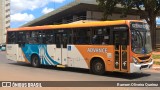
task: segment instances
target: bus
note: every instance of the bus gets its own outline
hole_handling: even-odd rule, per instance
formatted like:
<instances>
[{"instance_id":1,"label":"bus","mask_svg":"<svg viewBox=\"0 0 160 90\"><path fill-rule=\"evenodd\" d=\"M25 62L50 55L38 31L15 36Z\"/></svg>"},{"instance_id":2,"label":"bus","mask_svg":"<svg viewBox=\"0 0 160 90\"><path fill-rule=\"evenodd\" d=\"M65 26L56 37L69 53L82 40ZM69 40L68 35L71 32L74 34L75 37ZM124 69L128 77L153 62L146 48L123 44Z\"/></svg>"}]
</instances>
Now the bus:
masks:
<instances>
[{"instance_id":1,"label":"bus","mask_svg":"<svg viewBox=\"0 0 160 90\"><path fill-rule=\"evenodd\" d=\"M25 62L30 64L34 67L39 67L42 65L51 65L64 68L67 67L76 68L80 68L89 69L92 73L97 74L102 74L107 71L112 72L116 72L131 73L140 72L146 69L150 69L153 64L152 56L151 58L152 53L151 36L148 24L140 20L117 20L115 21L97 21L89 22L64 24L54 25L35 26L29 27L12 28L7 30L7 46L6 44L7 59L13 60L19 62Z\"/></svg>"}]
</instances>

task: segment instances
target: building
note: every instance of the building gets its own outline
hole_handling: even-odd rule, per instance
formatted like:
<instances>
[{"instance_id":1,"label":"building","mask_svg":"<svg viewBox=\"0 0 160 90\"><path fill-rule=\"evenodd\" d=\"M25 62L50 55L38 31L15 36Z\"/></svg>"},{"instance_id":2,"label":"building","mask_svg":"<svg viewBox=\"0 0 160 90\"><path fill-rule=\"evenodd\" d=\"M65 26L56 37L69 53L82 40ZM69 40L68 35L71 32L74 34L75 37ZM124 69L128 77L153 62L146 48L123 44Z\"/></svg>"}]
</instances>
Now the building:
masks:
<instances>
[{"instance_id":1,"label":"building","mask_svg":"<svg viewBox=\"0 0 160 90\"><path fill-rule=\"evenodd\" d=\"M64 6L49 13L28 23L22 26L32 26L43 25L58 24L65 23L69 23L81 20L85 20L89 21L94 20L102 20L103 18L103 14L99 7L98 6L98 2L97 4L96 0L76 0L72 2L67 5ZM137 11L133 10L129 15L128 14L126 18L121 18L121 9L119 8L118 7L120 7L120 5L117 5L117 9L116 10L114 14L108 18L109 20L126 19L140 19L140 16L137 15Z\"/></svg>"},{"instance_id":2,"label":"building","mask_svg":"<svg viewBox=\"0 0 160 90\"><path fill-rule=\"evenodd\" d=\"M6 43L6 29L10 28L10 0L0 0L0 44L5 43Z\"/></svg>"}]
</instances>

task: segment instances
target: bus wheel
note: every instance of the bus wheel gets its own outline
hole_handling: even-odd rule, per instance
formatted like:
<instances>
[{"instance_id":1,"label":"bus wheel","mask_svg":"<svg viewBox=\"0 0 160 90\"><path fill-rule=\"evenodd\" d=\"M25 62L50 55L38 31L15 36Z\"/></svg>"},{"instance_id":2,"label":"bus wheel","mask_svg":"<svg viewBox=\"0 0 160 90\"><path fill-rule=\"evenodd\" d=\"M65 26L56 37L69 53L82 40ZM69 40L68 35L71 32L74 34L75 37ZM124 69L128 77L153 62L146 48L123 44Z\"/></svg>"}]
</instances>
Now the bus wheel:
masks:
<instances>
[{"instance_id":1,"label":"bus wheel","mask_svg":"<svg viewBox=\"0 0 160 90\"><path fill-rule=\"evenodd\" d=\"M31 59L31 63L33 67L38 67L36 68L40 67L40 61L38 56L36 55L32 55Z\"/></svg>"},{"instance_id":2,"label":"bus wheel","mask_svg":"<svg viewBox=\"0 0 160 90\"><path fill-rule=\"evenodd\" d=\"M105 73L105 66L103 61L101 60L96 59L96 60L93 61L91 65L91 69L94 74L101 75Z\"/></svg>"}]
</instances>

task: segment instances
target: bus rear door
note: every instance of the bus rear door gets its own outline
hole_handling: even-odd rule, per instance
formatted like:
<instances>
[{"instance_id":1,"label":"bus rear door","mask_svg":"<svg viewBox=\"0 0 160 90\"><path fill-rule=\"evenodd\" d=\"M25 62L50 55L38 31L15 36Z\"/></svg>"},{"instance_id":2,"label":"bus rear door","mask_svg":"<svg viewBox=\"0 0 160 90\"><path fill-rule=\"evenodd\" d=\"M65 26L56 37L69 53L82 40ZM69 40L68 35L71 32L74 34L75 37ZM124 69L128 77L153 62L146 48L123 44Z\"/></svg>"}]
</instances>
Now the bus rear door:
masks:
<instances>
[{"instance_id":1,"label":"bus rear door","mask_svg":"<svg viewBox=\"0 0 160 90\"><path fill-rule=\"evenodd\" d=\"M114 40L112 40L115 47L114 50L115 53L114 54L115 59L114 60L114 71L128 72L129 68L129 60L128 55L129 57L129 51L128 53L129 49L129 45L128 47L129 39L128 31L127 29L123 30L117 29L119 30L114 30L112 33L113 37L111 38Z\"/></svg>"},{"instance_id":2,"label":"bus rear door","mask_svg":"<svg viewBox=\"0 0 160 90\"><path fill-rule=\"evenodd\" d=\"M25 41L26 37L25 32L18 32L18 37L17 35L18 38L17 43L18 41L18 46L17 59L19 62L24 62L28 63L26 59L25 61L24 54L24 52L22 50L23 47L25 47Z\"/></svg>"},{"instance_id":3,"label":"bus rear door","mask_svg":"<svg viewBox=\"0 0 160 90\"><path fill-rule=\"evenodd\" d=\"M56 38L56 48L55 53L56 53L55 57L57 57L55 59L62 65L67 65L67 39L66 41L67 37L67 34L66 34L62 32L63 33L57 33L55 34Z\"/></svg>"}]
</instances>

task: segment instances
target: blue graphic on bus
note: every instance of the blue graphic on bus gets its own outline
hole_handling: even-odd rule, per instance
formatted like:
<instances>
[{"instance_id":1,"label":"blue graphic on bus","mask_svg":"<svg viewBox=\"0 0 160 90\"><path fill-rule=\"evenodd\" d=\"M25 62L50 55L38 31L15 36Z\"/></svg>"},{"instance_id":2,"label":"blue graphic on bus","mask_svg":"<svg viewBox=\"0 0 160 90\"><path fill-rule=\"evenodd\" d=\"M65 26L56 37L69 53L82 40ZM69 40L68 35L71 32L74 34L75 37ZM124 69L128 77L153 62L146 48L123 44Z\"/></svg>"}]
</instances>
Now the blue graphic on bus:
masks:
<instances>
[{"instance_id":1,"label":"blue graphic on bus","mask_svg":"<svg viewBox=\"0 0 160 90\"><path fill-rule=\"evenodd\" d=\"M35 54L39 56L40 63L44 65L58 65L59 63L52 59L49 55L47 49L47 45L43 45L35 44L37 45L30 44L26 44L23 48L22 46L22 50L29 62L31 62L31 55Z\"/></svg>"}]
</instances>

